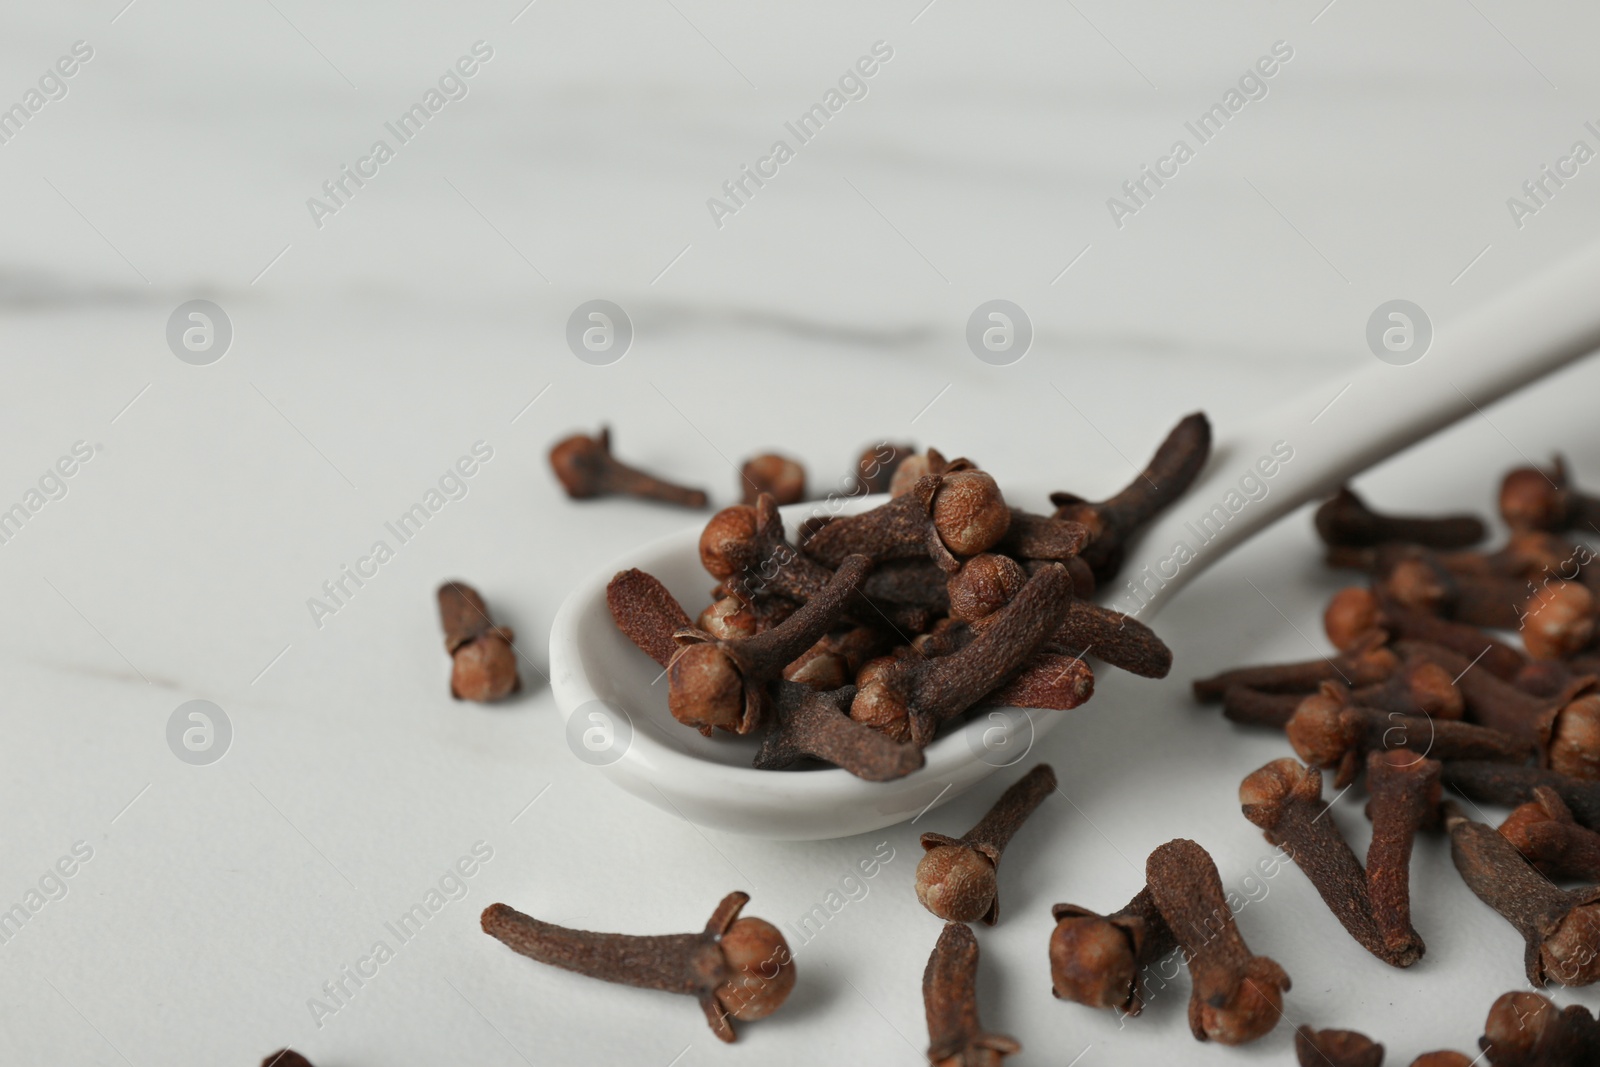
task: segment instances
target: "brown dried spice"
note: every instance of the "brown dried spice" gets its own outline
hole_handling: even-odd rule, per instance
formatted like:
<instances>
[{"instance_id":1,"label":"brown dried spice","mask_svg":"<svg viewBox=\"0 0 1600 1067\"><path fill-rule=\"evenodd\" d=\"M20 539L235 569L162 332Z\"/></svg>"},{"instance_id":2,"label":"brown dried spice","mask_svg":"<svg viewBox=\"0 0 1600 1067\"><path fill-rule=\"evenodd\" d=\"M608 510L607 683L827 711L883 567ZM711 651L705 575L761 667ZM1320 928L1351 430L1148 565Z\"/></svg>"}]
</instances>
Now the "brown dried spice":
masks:
<instances>
[{"instance_id":1,"label":"brown dried spice","mask_svg":"<svg viewBox=\"0 0 1600 1067\"><path fill-rule=\"evenodd\" d=\"M923 993L930 1043L928 1058L933 1067L999 1067L1004 1057L1021 1051L1021 1045L1012 1038L983 1030L978 1015L976 981L979 952L977 941L969 927L959 923L947 923L930 956L923 975Z\"/></svg>"},{"instance_id":2,"label":"brown dried spice","mask_svg":"<svg viewBox=\"0 0 1600 1067\"><path fill-rule=\"evenodd\" d=\"M731 1019L747 1021L764 1018L780 1007L794 986L795 970L786 942L775 927L761 919L738 917L749 895L733 891L721 901L701 933L647 936L587 932L566 928L535 919L501 903L492 904L482 913L481 928L516 952L543 963L615 983L696 996L715 1035L727 1043L736 1039Z\"/></svg>"},{"instance_id":3,"label":"brown dried spice","mask_svg":"<svg viewBox=\"0 0 1600 1067\"><path fill-rule=\"evenodd\" d=\"M920 839L925 852L917 868L915 886L918 899L932 914L951 922L982 921L991 926L998 921L997 869L1006 845L1030 814L1056 789L1057 781L1051 766L1040 763L1005 791L982 819L960 839L933 832L925 832Z\"/></svg>"}]
</instances>

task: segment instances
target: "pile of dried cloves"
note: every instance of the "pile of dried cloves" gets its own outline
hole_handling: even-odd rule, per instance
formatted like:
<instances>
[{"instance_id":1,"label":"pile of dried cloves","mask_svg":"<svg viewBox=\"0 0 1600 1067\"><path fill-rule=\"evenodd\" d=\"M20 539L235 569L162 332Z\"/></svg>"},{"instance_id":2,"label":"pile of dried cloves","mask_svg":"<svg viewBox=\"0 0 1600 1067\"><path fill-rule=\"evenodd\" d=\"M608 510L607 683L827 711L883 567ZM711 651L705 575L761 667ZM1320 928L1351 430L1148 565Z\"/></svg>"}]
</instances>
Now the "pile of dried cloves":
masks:
<instances>
[{"instance_id":1,"label":"pile of dried cloves","mask_svg":"<svg viewBox=\"0 0 1600 1067\"><path fill-rule=\"evenodd\" d=\"M1323 626L1336 652L1316 660L1236 669L1193 682L1194 695L1235 722L1282 730L1298 757L1275 760L1247 776L1239 787L1242 813L1301 868L1347 933L1380 960L1404 968L1422 958L1425 945L1410 921L1409 862L1418 835L1447 836L1454 864L1468 888L1524 935L1524 972L1531 985L1588 985L1600 979L1600 564L1575 532L1600 535L1600 501L1572 488L1559 458L1550 469L1520 468L1505 476L1498 500L1509 538L1494 552L1472 548L1487 537L1487 525L1472 515L1433 517L1381 515L1346 488L1318 509L1315 522L1331 566L1365 572L1369 583L1343 589L1328 603ZM1581 1008L1562 1011L1532 992L1508 994L1497 1002L1481 1044L1491 1064L1600 1064L1600 1028ZM1354 785L1365 769L1372 834L1364 865L1351 850L1323 798L1321 770L1333 772L1335 790ZM1378 1064L1383 1050L1358 1033L1302 1029L1296 1039L1302 1063ZM1134 948L1153 939L1148 901L1137 901L1108 919ZM1452 789L1471 801L1515 808L1498 828L1475 820L1441 789ZM1116 994L1130 1014L1138 1005L1137 978ZM1432 1053L1416 1064L1469 1063L1455 1053Z\"/></svg>"},{"instance_id":2,"label":"pile of dried cloves","mask_svg":"<svg viewBox=\"0 0 1600 1067\"><path fill-rule=\"evenodd\" d=\"M983 706L1070 710L1091 697L1094 680L1088 657L1152 679L1166 676L1172 657L1164 643L1141 622L1089 601L1095 587L1115 575L1129 541L1192 483L1209 454L1210 428L1203 414L1182 419L1129 487L1102 503L1058 493L1053 516L1010 507L994 479L967 459L947 459L935 449L912 455L888 445L866 451L857 465L856 488L888 487L889 502L852 516L818 512L789 539L771 487L803 493L804 473L780 457L760 457L744 468L747 479L764 478L752 502L728 507L711 518L699 541L701 563L717 583L711 604L693 621L658 579L637 569L618 573L606 591L618 629L666 670L668 706L675 720L708 736L718 730L762 740L753 766L773 770L823 762L878 782L904 776L923 765L923 751L941 730Z\"/></svg>"}]
</instances>

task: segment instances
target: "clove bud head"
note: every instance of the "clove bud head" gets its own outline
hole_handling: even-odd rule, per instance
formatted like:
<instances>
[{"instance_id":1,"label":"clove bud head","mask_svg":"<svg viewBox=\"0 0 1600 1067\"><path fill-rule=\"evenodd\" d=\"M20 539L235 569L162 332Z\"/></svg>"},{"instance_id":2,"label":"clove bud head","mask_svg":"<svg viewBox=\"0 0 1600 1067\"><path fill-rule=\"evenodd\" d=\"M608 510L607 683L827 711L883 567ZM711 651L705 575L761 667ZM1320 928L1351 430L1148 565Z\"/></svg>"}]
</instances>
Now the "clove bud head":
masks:
<instances>
[{"instance_id":1,"label":"clove bud head","mask_svg":"<svg viewBox=\"0 0 1600 1067\"><path fill-rule=\"evenodd\" d=\"M745 462L741 470L741 481L745 503L753 505L762 492L770 493L780 506L804 501L806 493L806 471L800 463L783 456L769 453L757 456Z\"/></svg>"},{"instance_id":2,"label":"clove bud head","mask_svg":"<svg viewBox=\"0 0 1600 1067\"><path fill-rule=\"evenodd\" d=\"M1549 746L1549 764L1551 769L1571 777L1589 780L1600 780L1600 695L1592 693L1574 700L1562 708L1556 720Z\"/></svg>"},{"instance_id":3,"label":"clove bud head","mask_svg":"<svg viewBox=\"0 0 1600 1067\"><path fill-rule=\"evenodd\" d=\"M1369 589L1358 586L1352 586L1341 590L1331 599L1324 613L1324 630L1336 649L1350 649L1362 635L1380 627L1382 620L1382 613L1377 596Z\"/></svg>"},{"instance_id":4,"label":"clove bud head","mask_svg":"<svg viewBox=\"0 0 1600 1067\"><path fill-rule=\"evenodd\" d=\"M1568 581L1557 581L1543 586L1527 603L1522 635L1525 648L1530 656L1540 660L1566 659L1587 647L1594 640L1597 606L1594 594L1582 584Z\"/></svg>"},{"instance_id":5,"label":"clove bud head","mask_svg":"<svg viewBox=\"0 0 1600 1067\"><path fill-rule=\"evenodd\" d=\"M454 651L450 690L457 698L478 702L490 702L498 700L513 692L518 686L516 654L511 644L512 631L497 626Z\"/></svg>"},{"instance_id":6,"label":"clove bud head","mask_svg":"<svg viewBox=\"0 0 1600 1067\"><path fill-rule=\"evenodd\" d=\"M1554 933L1545 938L1540 948L1542 970L1561 984L1571 986L1588 985L1600 980L1600 952L1596 952L1597 933L1600 929L1600 904L1587 904L1572 908L1561 920Z\"/></svg>"},{"instance_id":7,"label":"clove bud head","mask_svg":"<svg viewBox=\"0 0 1600 1067\"><path fill-rule=\"evenodd\" d=\"M1302 701L1285 727L1286 736L1297 754L1309 766L1321 768L1336 767L1360 742L1365 733L1365 726L1358 717L1346 714L1344 702L1320 691Z\"/></svg>"},{"instance_id":8,"label":"clove bud head","mask_svg":"<svg viewBox=\"0 0 1600 1067\"><path fill-rule=\"evenodd\" d=\"M916 874L915 887L918 899L930 912L946 921L972 923L984 918L993 906L997 890L997 872L993 862L976 849L959 845L940 845L926 852L919 863Z\"/></svg>"},{"instance_id":9,"label":"clove bud head","mask_svg":"<svg viewBox=\"0 0 1600 1067\"><path fill-rule=\"evenodd\" d=\"M1240 783L1239 798L1244 815L1259 827L1269 827L1275 822L1279 809L1295 794L1314 802L1321 800L1321 774L1304 766L1292 758L1285 757L1270 762L1249 775Z\"/></svg>"},{"instance_id":10,"label":"clove bud head","mask_svg":"<svg viewBox=\"0 0 1600 1067\"><path fill-rule=\"evenodd\" d=\"M767 1017L783 1004L795 986L796 972L786 941L776 927L764 920L754 917L737 919L721 938L720 945L730 976L716 991L717 1000L730 1015L741 1021L751 1021Z\"/></svg>"},{"instance_id":11,"label":"clove bud head","mask_svg":"<svg viewBox=\"0 0 1600 1067\"><path fill-rule=\"evenodd\" d=\"M1495 1063L1521 1063L1531 1057L1547 1030L1558 1021L1560 1011L1550 999L1530 991L1512 991L1498 997L1488 1013L1482 1043L1493 1050Z\"/></svg>"},{"instance_id":12,"label":"clove bud head","mask_svg":"<svg viewBox=\"0 0 1600 1067\"><path fill-rule=\"evenodd\" d=\"M1567 509L1562 488L1565 482L1564 473L1558 468L1554 477L1532 466L1515 469L1506 475L1502 483L1499 500L1500 513L1513 530L1559 530L1567 524Z\"/></svg>"},{"instance_id":13,"label":"clove bud head","mask_svg":"<svg viewBox=\"0 0 1600 1067\"><path fill-rule=\"evenodd\" d=\"M1134 947L1127 933L1105 917L1096 915L1070 915L1060 918L1048 944L1054 997L1096 1007L1129 1011L1133 1003L1138 967Z\"/></svg>"},{"instance_id":14,"label":"clove bud head","mask_svg":"<svg viewBox=\"0 0 1600 1067\"><path fill-rule=\"evenodd\" d=\"M1219 995L1203 1003L1200 1008L1200 1026L1207 1038L1220 1044L1233 1046L1251 1042L1270 1032L1282 1017L1283 994L1290 984L1289 978L1281 966L1267 957L1252 957L1245 966L1242 976L1225 996Z\"/></svg>"},{"instance_id":15,"label":"clove bud head","mask_svg":"<svg viewBox=\"0 0 1600 1067\"><path fill-rule=\"evenodd\" d=\"M726 508L714 515L702 531L698 546L702 565L711 576L721 581L742 572L751 561L749 542L757 535L757 512L754 506L742 504Z\"/></svg>"},{"instance_id":16,"label":"clove bud head","mask_svg":"<svg viewBox=\"0 0 1600 1067\"><path fill-rule=\"evenodd\" d=\"M686 646L674 658L668 668L669 684L668 696L669 710L678 722L698 729L707 737L715 727L737 732L744 718L746 695L742 672L725 650L714 643L704 642Z\"/></svg>"},{"instance_id":17,"label":"clove bud head","mask_svg":"<svg viewBox=\"0 0 1600 1067\"><path fill-rule=\"evenodd\" d=\"M964 622L972 622L993 614L1012 600L1027 582L1029 575L1022 565L1008 556L986 553L965 561L959 572L949 578L947 585L951 617Z\"/></svg>"},{"instance_id":18,"label":"clove bud head","mask_svg":"<svg viewBox=\"0 0 1600 1067\"><path fill-rule=\"evenodd\" d=\"M995 480L986 472L968 469L944 475L933 501L932 516L940 538L952 553L963 556L986 552L1005 536L1011 521L1010 511Z\"/></svg>"}]
</instances>

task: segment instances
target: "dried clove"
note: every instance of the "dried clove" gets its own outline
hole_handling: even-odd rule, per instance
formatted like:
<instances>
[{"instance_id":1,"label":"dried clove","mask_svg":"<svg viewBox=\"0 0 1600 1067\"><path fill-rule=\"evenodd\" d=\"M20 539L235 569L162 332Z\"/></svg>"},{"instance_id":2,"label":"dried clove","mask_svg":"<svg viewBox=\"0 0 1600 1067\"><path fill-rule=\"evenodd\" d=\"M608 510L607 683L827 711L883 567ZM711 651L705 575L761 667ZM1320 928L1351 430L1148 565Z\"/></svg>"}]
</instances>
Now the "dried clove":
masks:
<instances>
[{"instance_id":1,"label":"dried clove","mask_svg":"<svg viewBox=\"0 0 1600 1067\"><path fill-rule=\"evenodd\" d=\"M930 956L923 975L923 993L930 1043L928 1058L933 1067L999 1067L1004 1057L1021 1051L1021 1045L1010 1037L985 1031L979 1021L976 982L979 951L976 939L968 925L953 922L946 924Z\"/></svg>"},{"instance_id":2,"label":"dried clove","mask_svg":"<svg viewBox=\"0 0 1600 1067\"><path fill-rule=\"evenodd\" d=\"M658 579L644 571L635 568L617 573L608 584L606 594L608 607L620 631L662 667L667 667L681 648L672 635L691 625L689 619L678 602Z\"/></svg>"},{"instance_id":3,"label":"dried clove","mask_svg":"<svg viewBox=\"0 0 1600 1067\"><path fill-rule=\"evenodd\" d=\"M1142 977L1146 969L1175 951L1177 942L1146 887L1123 908L1105 917L1072 904L1056 904L1051 911L1056 923L1048 945L1054 996L1097 1008L1109 1008L1131 1016L1142 1012L1144 997Z\"/></svg>"},{"instance_id":4,"label":"dried clove","mask_svg":"<svg viewBox=\"0 0 1600 1067\"><path fill-rule=\"evenodd\" d=\"M1512 807L1535 800L1539 786L1547 787L1554 791L1573 813L1578 822L1592 829L1600 830L1600 782L1579 779L1547 769L1474 761L1450 761L1443 764L1442 782L1475 801Z\"/></svg>"},{"instance_id":5,"label":"dried clove","mask_svg":"<svg viewBox=\"0 0 1600 1067\"><path fill-rule=\"evenodd\" d=\"M1356 1031L1326 1029L1318 1031L1303 1025L1297 1028L1295 1036L1295 1049L1298 1062L1302 1067L1381 1067L1384 1054L1384 1046Z\"/></svg>"},{"instance_id":6,"label":"dried clove","mask_svg":"<svg viewBox=\"0 0 1600 1067\"><path fill-rule=\"evenodd\" d=\"M1401 668L1402 660L1394 651L1383 646L1383 634L1372 633L1364 643L1332 657L1306 661L1234 669L1191 683L1196 700L1206 703L1220 701L1229 686L1240 685L1264 692L1288 692L1309 693L1325 682L1339 682L1355 688L1384 682Z\"/></svg>"},{"instance_id":7,"label":"dried clove","mask_svg":"<svg viewBox=\"0 0 1600 1067\"><path fill-rule=\"evenodd\" d=\"M1546 997L1529 991L1514 991L1499 996L1490 1010L1479 1043L1491 1067L1589 1067L1600 1060L1600 1025L1584 1006L1573 1004L1562 1010Z\"/></svg>"},{"instance_id":8,"label":"dried clove","mask_svg":"<svg viewBox=\"0 0 1600 1067\"><path fill-rule=\"evenodd\" d=\"M1594 691L1596 679L1586 676L1574 679L1562 691L1550 697L1537 697L1485 673L1472 669L1471 663L1452 651L1423 643L1399 642L1396 647L1408 656L1415 655L1429 659L1456 675L1456 683L1463 696L1468 720L1532 743L1538 748L1542 762L1558 772L1583 778L1600 779L1600 694Z\"/></svg>"},{"instance_id":9,"label":"dried clove","mask_svg":"<svg viewBox=\"0 0 1600 1067\"><path fill-rule=\"evenodd\" d=\"M1380 596L1401 606L1462 623L1494 629L1516 630L1524 619L1528 595L1526 582L1494 575L1453 573L1435 553L1417 546L1405 546L1405 554L1374 579L1374 588Z\"/></svg>"},{"instance_id":10,"label":"dried clove","mask_svg":"<svg viewBox=\"0 0 1600 1067\"><path fill-rule=\"evenodd\" d=\"M1600 978L1600 887L1570 892L1560 890L1534 869L1494 827L1468 819L1452 801L1443 805L1454 863L1470 890L1515 927L1526 941L1525 966L1529 983L1541 988L1551 981L1570 986L1590 984Z\"/></svg>"},{"instance_id":11,"label":"dried clove","mask_svg":"<svg viewBox=\"0 0 1600 1067\"><path fill-rule=\"evenodd\" d=\"M729 1043L736 1038L730 1018L748 1022L765 1017L780 1007L794 986L796 971L786 942L776 927L761 919L738 917L749 896L737 890L722 899L701 933L646 936L587 932L539 921L498 902L482 912L481 928L513 950L534 960L607 981L696 996L716 1037Z\"/></svg>"},{"instance_id":12,"label":"dried clove","mask_svg":"<svg viewBox=\"0 0 1600 1067\"><path fill-rule=\"evenodd\" d=\"M1600 833L1577 824L1571 811L1556 791L1547 786L1535 786L1533 800L1514 809L1500 826L1499 831L1534 867L1547 877L1579 880L1591 885L1600 882Z\"/></svg>"},{"instance_id":13,"label":"dried clove","mask_svg":"<svg viewBox=\"0 0 1600 1067\"><path fill-rule=\"evenodd\" d=\"M1319 507L1315 515L1315 526L1324 543L1330 546L1360 547L1373 546L1388 542L1404 542L1441 549L1462 548L1482 542L1487 532L1484 523L1474 516L1464 515L1433 517L1386 515L1374 511L1348 487L1344 487L1332 498Z\"/></svg>"},{"instance_id":14,"label":"dried clove","mask_svg":"<svg viewBox=\"0 0 1600 1067\"><path fill-rule=\"evenodd\" d=\"M863 495L888 492L897 469L905 459L915 452L915 445L880 442L863 450L856 462L852 495Z\"/></svg>"},{"instance_id":15,"label":"dried clove","mask_svg":"<svg viewBox=\"0 0 1600 1067\"><path fill-rule=\"evenodd\" d=\"M1410 920L1410 859L1417 832L1437 826L1441 794L1439 761L1421 758L1406 750L1392 750L1368 756L1368 786L1370 797L1366 810L1373 826L1366 859L1366 879L1372 914L1379 937L1396 957L1404 956L1414 944L1420 952L1423 945Z\"/></svg>"},{"instance_id":16,"label":"dried clove","mask_svg":"<svg viewBox=\"0 0 1600 1067\"><path fill-rule=\"evenodd\" d=\"M494 625L481 594L465 583L451 580L438 587L437 598L446 647L452 658L451 697L479 702L495 701L519 690L521 686L513 643L515 635L512 629Z\"/></svg>"},{"instance_id":17,"label":"dried clove","mask_svg":"<svg viewBox=\"0 0 1600 1067\"><path fill-rule=\"evenodd\" d=\"M571 499L588 499L609 495L627 495L694 508L704 508L709 501L704 491L682 487L618 462L611 454L609 428L602 427L597 437L575 434L559 442L552 448L549 457L552 469Z\"/></svg>"},{"instance_id":18,"label":"dried clove","mask_svg":"<svg viewBox=\"0 0 1600 1067\"><path fill-rule=\"evenodd\" d=\"M1375 877L1359 863L1322 801L1321 774L1285 757L1264 766L1243 779L1239 792L1243 814L1263 831L1268 842L1284 847L1305 874L1338 920L1358 943L1379 959L1396 967L1408 967L1422 957L1425 947L1421 938L1410 928L1408 896L1402 915L1392 889L1385 889L1383 905L1392 909L1380 923L1375 911L1377 904L1369 887ZM1402 767L1417 764L1418 771L1401 779L1406 788L1393 791L1407 802L1394 816L1382 811L1384 831L1398 835L1369 857L1379 863L1375 879L1390 887L1398 880L1408 884L1408 872L1390 866L1409 857L1410 843L1399 839L1407 827L1406 817L1418 806L1409 799L1416 792L1428 793L1428 775L1438 772L1410 752L1370 756L1369 770L1375 762L1400 758ZM1374 843L1378 841L1379 813L1374 813Z\"/></svg>"},{"instance_id":19,"label":"dried clove","mask_svg":"<svg viewBox=\"0 0 1600 1067\"><path fill-rule=\"evenodd\" d=\"M675 719L708 735L717 727L739 734L748 734L762 724L770 699L766 684L780 676L785 667L836 625L872 564L863 556L853 556L844 560L826 587L780 625L747 639L720 640L693 628L679 630L674 637L682 647L668 664L668 708Z\"/></svg>"},{"instance_id":20,"label":"dried clove","mask_svg":"<svg viewBox=\"0 0 1600 1067\"><path fill-rule=\"evenodd\" d=\"M806 470L799 462L780 455L768 453L753 457L744 463L740 471L744 505L753 505L761 493L770 493L778 505L794 504L806 500Z\"/></svg>"},{"instance_id":21,"label":"dried clove","mask_svg":"<svg viewBox=\"0 0 1600 1067\"><path fill-rule=\"evenodd\" d=\"M1011 513L994 479L984 471L966 468L920 478L903 494L878 507L862 513L836 518L812 534L801 546L804 553L827 566L836 566L847 555L861 553L875 562L930 555L947 573L959 568L956 556L977 555L999 543L1009 528Z\"/></svg>"},{"instance_id":22,"label":"dried clove","mask_svg":"<svg viewBox=\"0 0 1600 1067\"><path fill-rule=\"evenodd\" d=\"M1222 705L1224 717L1241 724L1273 727L1281 730L1289 723L1305 696L1300 693L1270 693L1235 684L1230 686L1224 691Z\"/></svg>"},{"instance_id":23,"label":"dried clove","mask_svg":"<svg viewBox=\"0 0 1600 1067\"><path fill-rule=\"evenodd\" d=\"M1080 658L1091 653L1111 665L1145 677L1164 678L1171 666L1171 651L1148 626L1134 618L1074 597L1059 628L1048 639L1044 647ZM1014 597L1028 579L1026 568L1007 556L985 553L964 561L960 570L949 578L948 590L951 616L970 625L979 634L991 625L997 611Z\"/></svg>"},{"instance_id":24,"label":"dried clove","mask_svg":"<svg viewBox=\"0 0 1600 1067\"><path fill-rule=\"evenodd\" d=\"M1088 542L1088 530L1080 523L1030 513L1021 509L1010 508L1011 519L1006 534L996 546L995 550L1020 560L1051 560L1064 562L1076 558Z\"/></svg>"},{"instance_id":25,"label":"dried clove","mask_svg":"<svg viewBox=\"0 0 1600 1067\"><path fill-rule=\"evenodd\" d=\"M953 470L967 469L974 466L971 461L964 458L949 461L938 449L930 447L923 453L912 452L905 455L890 479L888 490L891 496L897 497L903 495L921 478L931 475L941 475Z\"/></svg>"},{"instance_id":26,"label":"dried clove","mask_svg":"<svg viewBox=\"0 0 1600 1067\"><path fill-rule=\"evenodd\" d=\"M1363 706L1406 715L1420 715L1439 720L1461 721L1465 712L1464 698L1456 687L1452 675L1438 664L1428 660L1412 657L1405 661L1399 671L1383 682L1355 689L1351 694L1352 702Z\"/></svg>"},{"instance_id":27,"label":"dried clove","mask_svg":"<svg viewBox=\"0 0 1600 1067\"><path fill-rule=\"evenodd\" d=\"M1369 752L1408 749L1441 759L1467 759L1522 763L1535 755L1535 746L1529 741L1482 725L1388 712L1353 703L1349 690L1330 682L1318 693L1303 699L1284 729L1295 752L1310 766L1322 769L1338 768L1333 787L1340 790L1354 781Z\"/></svg>"},{"instance_id":28,"label":"dried clove","mask_svg":"<svg viewBox=\"0 0 1600 1067\"><path fill-rule=\"evenodd\" d=\"M1548 472L1530 466L1514 469L1505 476L1500 490L1499 507L1505 522L1515 530L1537 530L1553 532L1577 528L1593 529L1600 521L1600 500L1570 487L1564 459L1556 455Z\"/></svg>"},{"instance_id":29,"label":"dried clove","mask_svg":"<svg viewBox=\"0 0 1600 1067\"><path fill-rule=\"evenodd\" d=\"M982 921L992 926L998 920L997 869L1007 843L1031 813L1056 789L1057 781L1051 766L1040 763L1005 791L982 819L960 839L932 832L924 833L920 840L925 853L917 868L915 886L919 902L936 916L951 922Z\"/></svg>"},{"instance_id":30,"label":"dried clove","mask_svg":"<svg viewBox=\"0 0 1600 1067\"><path fill-rule=\"evenodd\" d=\"M1210 455L1211 427L1204 413L1194 413L1181 420L1160 445L1148 465L1120 493L1095 504L1069 493L1052 493L1050 500L1057 507L1053 517L1080 523L1089 529L1090 541L1082 555L1098 583L1105 584L1117 575L1133 537L1191 485Z\"/></svg>"},{"instance_id":31,"label":"dried clove","mask_svg":"<svg viewBox=\"0 0 1600 1067\"><path fill-rule=\"evenodd\" d=\"M773 770L788 768L806 757L831 763L866 781L887 781L902 777L924 766L923 750L914 744L897 742L886 735L851 719L846 711L856 690L852 685L825 692L790 682L779 682L772 703L772 722L753 764L756 769Z\"/></svg>"},{"instance_id":32,"label":"dried clove","mask_svg":"<svg viewBox=\"0 0 1600 1067\"><path fill-rule=\"evenodd\" d=\"M911 740L926 746L942 723L965 711L999 686L1035 652L1048 635L1058 628L1070 604L1070 580L1061 566L1052 564L1033 576L1015 598L999 612L994 623L958 652L932 659L906 658L888 665L860 686L851 708L851 717L888 733L897 740Z\"/></svg>"},{"instance_id":33,"label":"dried clove","mask_svg":"<svg viewBox=\"0 0 1600 1067\"><path fill-rule=\"evenodd\" d=\"M1146 882L1152 898L1184 954L1193 980L1188 1015L1191 1031L1198 1041L1212 1040L1227 1045L1245 1044L1270 1032L1282 1015L1282 997L1292 984L1283 968L1270 958L1252 955L1238 931L1213 860L1201 846L1191 840L1175 839L1155 849L1147 859Z\"/></svg>"},{"instance_id":34,"label":"dried clove","mask_svg":"<svg viewBox=\"0 0 1600 1067\"><path fill-rule=\"evenodd\" d=\"M313 1067L310 1061L300 1054L290 1049L282 1049L264 1058L261 1067Z\"/></svg>"},{"instance_id":35,"label":"dried clove","mask_svg":"<svg viewBox=\"0 0 1600 1067\"><path fill-rule=\"evenodd\" d=\"M850 684L862 666L869 660L889 652L896 642L896 635L879 627L869 626L856 626L826 634L785 668L781 677L815 689L832 690Z\"/></svg>"},{"instance_id":36,"label":"dried clove","mask_svg":"<svg viewBox=\"0 0 1600 1067\"><path fill-rule=\"evenodd\" d=\"M796 605L815 597L833 577L833 570L802 554L785 537L783 522L771 494L763 494L754 505L736 505L717 513L703 530L698 547L703 567L722 582L720 588L748 604L761 630L777 623ZM931 614L945 609L944 573L929 560L906 559L884 563L870 574L850 612L864 623L883 623L915 631L925 628Z\"/></svg>"},{"instance_id":37,"label":"dried clove","mask_svg":"<svg viewBox=\"0 0 1600 1067\"><path fill-rule=\"evenodd\" d=\"M1527 657L1474 626L1458 623L1382 601L1369 589L1351 587L1340 591L1331 601L1324 617L1326 633L1337 649L1347 650L1355 646L1373 630L1385 631L1398 639L1429 643L1450 649L1497 677L1509 681L1515 679L1528 663Z\"/></svg>"},{"instance_id":38,"label":"dried clove","mask_svg":"<svg viewBox=\"0 0 1600 1067\"><path fill-rule=\"evenodd\" d=\"M1597 602L1595 595L1585 585L1568 581L1555 581L1543 585L1526 602L1522 630L1523 643L1529 655L1538 660L1557 660L1566 659L1590 647L1594 642L1596 631Z\"/></svg>"}]
</instances>

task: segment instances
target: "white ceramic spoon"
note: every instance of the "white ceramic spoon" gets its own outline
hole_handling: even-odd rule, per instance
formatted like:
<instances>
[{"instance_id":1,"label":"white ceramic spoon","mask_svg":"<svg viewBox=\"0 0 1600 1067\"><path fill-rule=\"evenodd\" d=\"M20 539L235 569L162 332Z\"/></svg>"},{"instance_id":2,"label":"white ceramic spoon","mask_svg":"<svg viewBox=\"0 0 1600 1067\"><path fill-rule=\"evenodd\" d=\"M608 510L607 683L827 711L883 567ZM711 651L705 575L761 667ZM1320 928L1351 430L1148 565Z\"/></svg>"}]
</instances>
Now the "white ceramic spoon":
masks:
<instances>
[{"instance_id":1,"label":"white ceramic spoon","mask_svg":"<svg viewBox=\"0 0 1600 1067\"><path fill-rule=\"evenodd\" d=\"M1437 333L1424 359L1401 367L1371 359L1340 392L1338 382L1278 407L1247 428L1220 427L1210 463L1192 488L1131 550L1117 584L1098 599L1147 621L1184 585L1249 537L1303 504L1322 497L1366 468L1600 346L1600 245L1557 266ZM1020 760L1023 750L1071 712L1011 712L975 720L929 745L924 768L896 782L868 783L835 768L789 772L753 770L754 739L704 738L669 717L662 671L617 630L606 607L605 586L617 571L635 566L657 576L693 612L703 601L710 580L699 566L697 543L703 522L640 548L580 581L553 621L550 650L551 683L573 750L632 795L708 828L775 839L817 839L854 835L903 821L956 796L995 770ZM787 530L818 510L850 513L878 505L883 497L797 505L783 510ZM1001 486L1021 501L1062 487L1054 474L1050 485L1004 480Z\"/></svg>"}]
</instances>

